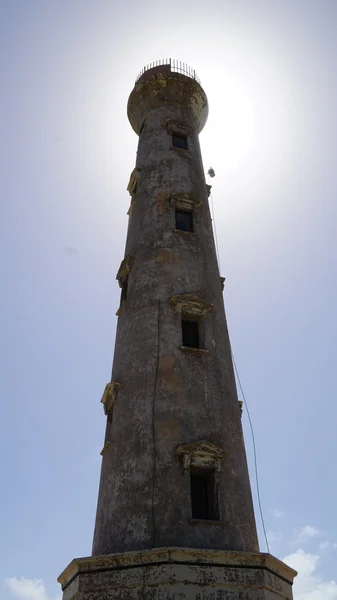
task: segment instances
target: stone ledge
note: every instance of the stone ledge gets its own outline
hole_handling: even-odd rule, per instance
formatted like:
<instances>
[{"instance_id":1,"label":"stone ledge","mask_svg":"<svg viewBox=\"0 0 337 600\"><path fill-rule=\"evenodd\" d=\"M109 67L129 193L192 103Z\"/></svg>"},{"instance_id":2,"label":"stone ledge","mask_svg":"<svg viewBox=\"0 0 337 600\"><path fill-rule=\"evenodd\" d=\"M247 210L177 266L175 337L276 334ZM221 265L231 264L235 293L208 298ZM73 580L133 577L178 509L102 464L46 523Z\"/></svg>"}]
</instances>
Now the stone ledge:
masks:
<instances>
[{"instance_id":1,"label":"stone ledge","mask_svg":"<svg viewBox=\"0 0 337 600\"><path fill-rule=\"evenodd\" d=\"M176 233L180 234L189 235L195 236L195 232L193 231L187 231L176 229L174 229L173 232Z\"/></svg>"},{"instance_id":2,"label":"stone ledge","mask_svg":"<svg viewBox=\"0 0 337 600\"><path fill-rule=\"evenodd\" d=\"M190 155L192 154L188 148L182 148L174 146L170 146L169 149L169 150L174 151L176 151L189 154Z\"/></svg>"},{"instance_id":3,"label":"stone ledge","mask_svg":"<svg viewBox=\"0 0 337 600\"><path fill-rule=\"evenodd\" d=\"M218 520L205 519L191 518L190 518L188 522L192 525L213 525L225 527L225 526L229 524L224 521Z\"/></svg>"},{"instance_id":4,"label":"stone ledge","mask_svg":"<svg viewBox=\"0 0 337 600\"><path fill-rule=\"evenodd\" d=\"M191 346L186 346L180 345L179 348L182 352L189 352L202 355L207 355L211 353L206 349L190 347Z\"/></svg>"}]
</instances>

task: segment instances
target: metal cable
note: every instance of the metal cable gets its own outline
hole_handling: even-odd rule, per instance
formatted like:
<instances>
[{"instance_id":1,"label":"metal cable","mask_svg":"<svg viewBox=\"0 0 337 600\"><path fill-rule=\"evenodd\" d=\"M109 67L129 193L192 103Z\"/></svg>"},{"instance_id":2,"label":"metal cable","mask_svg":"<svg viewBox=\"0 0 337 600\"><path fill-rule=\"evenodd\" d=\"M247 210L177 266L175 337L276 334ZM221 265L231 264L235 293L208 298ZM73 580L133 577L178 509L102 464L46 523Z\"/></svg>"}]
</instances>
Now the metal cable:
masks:
<instances>
[{"instance_id":1,"label":"metal cable","mask_svg":"<svg viewBox=\"0 0 337 600\"><path fill-rule=\"evenodd\" d=\"M261 502L258 469L257 455L254 431L252 422L245 395L242 386L232 349L231 345L230 343L230 347L232 359L236 376L245 406L247 413L252 437L253 445L253 450L255 470L255 474L257 494L260 516L265 540L268 553L270 553L270 551L266 531ZM214 207L212 193L210 193L211 206L211 210L214 232L217 256L219 268L220 271L220 261L218 243L216 225ZM208 183L210 186L210 177L208 174Z\"/></svg>"},{"instance_id":2,"label":"metal cable","mask_svg":"<svg viewBox=\"0 0 337 600\"><path fill-rule=\"evenodd\" d=\"M221 271L220 262L220 256L219 251L217 234L215 216L214 205L213 203L212 192L210 192L211 213L213 226L214 232L215 243L216 247L216 251L218 263L219 272ZM210 186L210 177L208 174L208 183Z\"/></svg>"},{"instance_id":3,"label":"metal cable","mask_svg":"<svg viewBox=\"0 0 337 600\"><path fill-rule=\"evenodd\" d=\"M265 540L267 548L268 554L270 551L266 531L262 508L259 483L258 468L257 455L255 439L254 431L251 418L246 399L242 386L231 345L230 344L231 354L236 376L245 406L250 426L253 444L253 449L255 469L255 474L257 494L259 509L263 530Z\"/></svg>"}]
</instances>

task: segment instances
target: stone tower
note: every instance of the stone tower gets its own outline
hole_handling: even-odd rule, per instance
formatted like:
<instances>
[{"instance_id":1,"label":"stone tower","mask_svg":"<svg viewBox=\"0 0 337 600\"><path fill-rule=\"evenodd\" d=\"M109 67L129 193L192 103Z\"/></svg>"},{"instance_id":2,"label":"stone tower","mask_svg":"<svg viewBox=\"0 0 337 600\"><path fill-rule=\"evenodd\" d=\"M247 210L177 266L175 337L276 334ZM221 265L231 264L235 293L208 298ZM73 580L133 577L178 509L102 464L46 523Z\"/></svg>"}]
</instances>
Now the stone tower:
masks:
<instances>
[{"instance_id":1,"label":"stone tower","mask_svg":"<svg viewBox=\"0 0 337 600\"><path fill-rule=\"evenodd\" d=\"M241 423L241 412L237 394L222 295L223 281L219 274L208 202L210 187L206 184L198 137L208 117L207 98L193 70L181 63L162 61L142 71L129 98L128 115L132 127L139 137L136 163L127 188L131 198L125 255L117 274L121 295L111 382L105 388L102 401L107 419L92 557L73 560L60 577L65 600L179 600L186 599L249 600L292 598L291 586L295 572L273 557L259 551Z\"/></svg>"}]
</instances>

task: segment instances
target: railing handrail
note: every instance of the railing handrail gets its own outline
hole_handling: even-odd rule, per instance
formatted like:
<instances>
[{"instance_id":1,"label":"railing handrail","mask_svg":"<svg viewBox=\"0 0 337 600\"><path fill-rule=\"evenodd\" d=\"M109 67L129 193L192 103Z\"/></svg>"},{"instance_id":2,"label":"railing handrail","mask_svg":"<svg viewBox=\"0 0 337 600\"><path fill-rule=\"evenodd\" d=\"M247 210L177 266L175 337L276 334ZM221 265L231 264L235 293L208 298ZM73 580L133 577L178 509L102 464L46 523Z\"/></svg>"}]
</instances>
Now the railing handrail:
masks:
<instances>
[{"instance_id":1,"label":"railing handrail","mask_svg":"<svg viewBox=\"0 0 337 600\"><path fill-rule=\"evenodd\" d=\"M163 59L155 61L143 67L136 79L136 83L144 73L150 69L160 66L170 66L170 71L179 73L196 80L200 85L200 80L194 69L193 69L185 63L174 59Z\"/></svg>"}]
</instances>

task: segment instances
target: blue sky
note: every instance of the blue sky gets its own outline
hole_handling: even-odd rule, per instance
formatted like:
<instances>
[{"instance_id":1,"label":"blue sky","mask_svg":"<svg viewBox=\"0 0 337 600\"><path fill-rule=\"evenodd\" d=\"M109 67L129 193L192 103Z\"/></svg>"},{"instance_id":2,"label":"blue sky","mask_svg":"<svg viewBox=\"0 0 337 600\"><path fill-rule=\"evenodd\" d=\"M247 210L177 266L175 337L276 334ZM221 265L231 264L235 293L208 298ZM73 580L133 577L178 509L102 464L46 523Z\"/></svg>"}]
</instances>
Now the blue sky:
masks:
<instances>
[{"instance_id":1,"label":"blue sky","mask_svg":"<svg viewBox=\"0 0 337 600\"><path fill-rule=\"evenodd\" d=\"M212 181L222 276L226 276L225 301L233 349L254 425L257 446L262 503L272 553L300 569L295 600L337 600L335 496L336 418L336 299L337 76L335 67L337 3L327 0L244 0L141 2L4 0L0 8L1 116L1 244L0 263L2 283L1 406L0 428L2 488L0 511L1 549L0 574L1 597L5 600L55 600L60 591L55 579L73 557L90 555L105 421L99 400L111 370L119 291L114 277L124 253L129 198L125 188L135 161L137 139L126 118L126 102L141 66L159 58L175 57L195 67L209 100L210 116L201 138L205 170L212 164L217 176ZM247 420L244 413L245 438L255 499L252 446Z\"/></svg>"}]
</instances>

